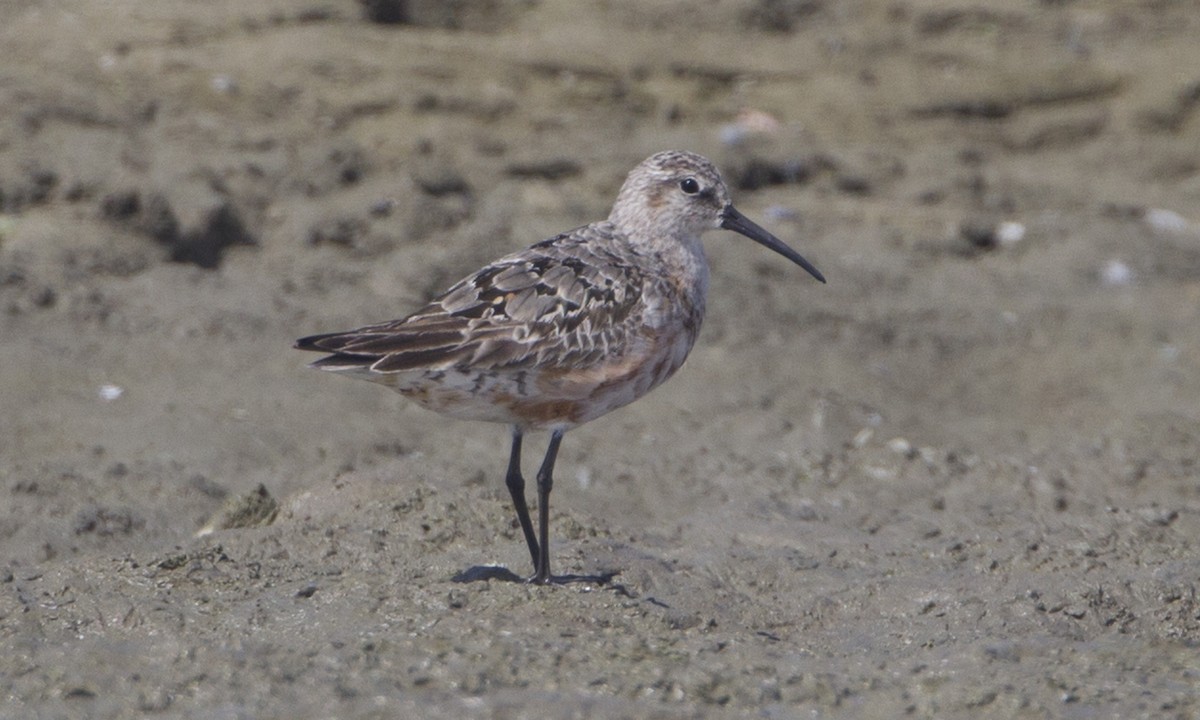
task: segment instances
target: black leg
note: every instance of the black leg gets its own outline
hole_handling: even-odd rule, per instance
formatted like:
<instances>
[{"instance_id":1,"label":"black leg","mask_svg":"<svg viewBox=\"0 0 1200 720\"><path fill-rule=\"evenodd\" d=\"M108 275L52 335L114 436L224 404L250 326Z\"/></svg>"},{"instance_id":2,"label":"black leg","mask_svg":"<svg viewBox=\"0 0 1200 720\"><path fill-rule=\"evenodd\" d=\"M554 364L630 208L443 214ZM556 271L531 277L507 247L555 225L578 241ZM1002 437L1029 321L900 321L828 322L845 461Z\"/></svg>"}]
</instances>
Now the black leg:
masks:
<instances>
[{"instance_id":1,"label":"black leg","mask_svg":"<svg viewBox=\"0 0 1200 720\"><path fill-rule=\"evenodd\" d=\"M540 543L541 551L536 559L536 572L531 582L544 584L551 580L549 555L549 498L553 483L552 474L559 446L565 431L555 430L552 434L546 454L537 476Z\"/></svg>"},{"instance_id":2,"label":"black leg","mask_svg":"<svg viewBox=\"0 0 1200 720\"><path fill-rule=\"evenodd\" d=\"M514 426L511 454L506 477L506 484L509 491L536 570L539 560L539 547L534 532L524 493L525 482L520 470L520 463L522 443L522 431Z\"/></svg>"}]
</instances>

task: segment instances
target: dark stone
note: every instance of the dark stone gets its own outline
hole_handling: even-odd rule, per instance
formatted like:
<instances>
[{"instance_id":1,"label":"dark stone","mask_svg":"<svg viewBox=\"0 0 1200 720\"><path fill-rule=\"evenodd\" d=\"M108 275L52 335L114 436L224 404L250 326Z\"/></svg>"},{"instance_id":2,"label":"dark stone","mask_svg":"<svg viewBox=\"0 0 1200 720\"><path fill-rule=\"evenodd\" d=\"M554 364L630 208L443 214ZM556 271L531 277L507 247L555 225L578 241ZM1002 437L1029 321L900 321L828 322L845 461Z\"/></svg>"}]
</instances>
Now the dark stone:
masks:
<instances>
[{"instance_id":1,"label":"dark stone","mask_svg":"<svg viewBox=\"0 0 1200 720\"><path fill-rule=\"evenodd\" d=\"M530 0L359 0L365 21L386 25L405 25L453 30L466 30L483 32L494 31L510 25L522 11L536 4Z\"/></svg>"},{"instance_id":2,"label":"dark stone","mask_svg":"<svg viewBox=\"0 0 1200 720\"><path fill-rule=\"evenodd\" d=\"M179 236L180 223L165 196L156 193L149 196L146 201L143 209L136 222L137 229L160 243L167 245L175 244Z\"/></svg>"},{"instance_id":3,"label":"dark stone","mask_svg":"<svg viewBox=\"0 0 1200 720\"><path fill-rule=\"evenodd\" d=\"M548 180L557 180L578 175L583 171L578 162L567 159L560 159L556 158L542 161L517 162L509 165L506 169L506 173L510 176L520 178L532 178Z\"/></svg>"},{"instance_id":4,"label":"dark stone","mask_svg":"<svg viewBox=\"0 0 1200 720\"><path fill-rule=\"evenodd\" d=\"M136 190L122 190L106 194L101 200L100 210L102 215L107 219L119 221L128 219L133 216L138 214L141 209L140 197Z\"/></svg>"},{"instance_id":5,"label":"dark stone","mask_svg":"<svg viewBox=\"0 0 1200 720\"><path fill-rule=\"evenodd\" d=\"M989 251L995 249L999 244L994 223L977 221L967 221L961 224L959 230L960 237L964 239L973 250Z\"/></svg>"},{"instance_id":6,"label":"dark stone","mask_svg":"<svg viewBox=\"0 0 1200 720\"><path fill-rule=\"evenodd\" d=\"M742 22L749 29L783 33L787 33L797 29L800 23L822 10L824 5L823 0L759 0L743 13Z\"/></svg>"},{"instance_id":7,"label":"dark stone","mask_svg":"<svg viewBox=\"0 0 1200 720\"><path fill-rule=\"evenodd\" d=\"M408 24L412 22L407 0L360 0L363 10L364 18L371 22L381 24Z\"/></svg>"},{"instance_id":8,"label":"dark stone","mask_svg":"<svg viewBox=\"0 0 1200 720\"><path fill-rule=\"evenodd\" d=\"M340 217L328 218L317 223L310 229L308 239L309 245L331 244L352 249L358 245L369 229L368 223L358 217Z\"/></svg>"},{"instance_id":9,"label":"dark stone","mask_svg":"<svg viewBox=\"0 0 1200 720\"><path fill-rule=\"evenodd\" d=\"M249 233L239 215L230 203L222 202L207 213L198 226L184 232L171 247L170 259L175 262L191 263L207 269L213 269L219 266L223 251L230 246L256 244L256 239Z\"/></svg>"},{"instance_id":10,"label":"dark stone","mask_svg":"<svg viewBox=\"0 0 1200 720\"><path fill-rule=\"evenodd\" d=\"M734 187L739 190L752 191L765 187L789 184L803 184L810 179L814 171L814 162L800 159L784 160L775 160L752 156L743 163L732 165L730 174Z\"/></svg>"},{"instance_id":11,"label":"dark stone","mask_svg":"<svg viewBox=\"0 0 1200 720\"><path fill-rule=\"evenodd\" d=\"M461 173L445 165L439 165L432 168L414 173L413 179L422 190L428 194L437 197L452 194L465 194L470 192L470 186Z\"/></svg>"}]
</instances>

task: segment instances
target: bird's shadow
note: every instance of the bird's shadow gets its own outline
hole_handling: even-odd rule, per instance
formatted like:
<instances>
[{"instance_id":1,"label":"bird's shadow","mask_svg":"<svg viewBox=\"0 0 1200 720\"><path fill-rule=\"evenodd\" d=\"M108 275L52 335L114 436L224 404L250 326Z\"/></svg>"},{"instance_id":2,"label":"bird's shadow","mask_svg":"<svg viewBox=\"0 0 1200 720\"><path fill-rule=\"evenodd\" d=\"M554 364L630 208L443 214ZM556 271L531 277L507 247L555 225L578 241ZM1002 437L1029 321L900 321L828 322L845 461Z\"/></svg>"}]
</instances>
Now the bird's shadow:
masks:
<instances>
[{"instance_id":1,"label":"bird's shadow","mask_svg":"<svg viewBox=\"0 0 1200 720\"><path fill-rule=\"evenodd\" d=\"M465 583L494 580L519 583L529 583L530 579L516 574L506 567L494 565L483 565L471 567L458 573L450 578L452 582ZM616 585L611 581L619 574L619 570L597 574L571 574L551 576L548 584L556 585L581 583L596 584L605 586Z\"/></svg>"}]
</instances>

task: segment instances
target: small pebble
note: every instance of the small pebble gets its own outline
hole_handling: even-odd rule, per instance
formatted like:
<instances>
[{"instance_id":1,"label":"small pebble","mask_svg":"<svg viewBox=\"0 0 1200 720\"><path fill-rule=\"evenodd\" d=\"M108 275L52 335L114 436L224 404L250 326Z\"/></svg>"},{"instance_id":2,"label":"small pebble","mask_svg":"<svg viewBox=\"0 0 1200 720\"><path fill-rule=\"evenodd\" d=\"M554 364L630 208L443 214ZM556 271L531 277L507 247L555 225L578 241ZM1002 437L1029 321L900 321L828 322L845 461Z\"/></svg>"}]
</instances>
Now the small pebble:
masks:
<instances>
[{"instance_id":1,"label":"small pebble","mask_svg":"<svg viewBox=\"0 0 1200 720\"><path fill-rule=\"evenodd\" d=\"M1013 221L1000 222L995 231L995 238L999 245L1004 246L1014 245L1024 239L1026 232L1024 224Z\"/></svg>"},{"instance_id":2,"label":"small pebble","mask_svg":"<svg viewBox=\"0 0 1200 720\"><path fill-rule=\"evenodd\" d=\"M761 111L747 108L740 111L734 121L721 127L718 134L722 143L729 146L739 145L753 135L771 135L777 133L780 127L780 122L768 113Z\"/></svg>"},{"instance_id":3,"label":"small pebble","mask_svg":"<svg viewBox=\"0 0 1200 720\"><path fill-rule=\"evenodd\" d=\"M1174 233L1183 232L1189 229L1190 224L1186 218L1174 211L1165 209L1153 208L1146 210L1143 219L1154 230Z\"/></svg>"},{"instance_id":4,"label":"small pebble","mask_svg":"<svg viewBox=\"0 0 1200 720\"><path fill-rule=\"evenodd\" d=\"M231 94L237 92L237 83L230 75L224 74L217 74L211 77L210 84L213 90L219 93L226 94Z\"/></svg>"},{"instance_id":5,"label":"small pebble","mask_svg":"<svg viewBox=\"0 0 1200 720\"><path fill-rule=\"evenodd\" d=\"M1133 270L1126 264L1119 260L1110 260L1104 267L1101 272L1101 278L1104 283L1111 286L1125 286L1131 284L1134 278Z\"/></svg>"}]
</instances>

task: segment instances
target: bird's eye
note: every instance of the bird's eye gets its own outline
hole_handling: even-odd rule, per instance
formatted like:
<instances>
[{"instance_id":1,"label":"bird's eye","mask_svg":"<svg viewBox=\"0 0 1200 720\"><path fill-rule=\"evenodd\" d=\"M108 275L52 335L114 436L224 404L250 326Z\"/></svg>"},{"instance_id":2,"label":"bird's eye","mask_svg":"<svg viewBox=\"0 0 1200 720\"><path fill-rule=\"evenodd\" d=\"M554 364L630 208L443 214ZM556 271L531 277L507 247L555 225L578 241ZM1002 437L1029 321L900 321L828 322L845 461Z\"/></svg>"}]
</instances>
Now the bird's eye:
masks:
<instances>
[{"instance_id":1,"label":"bird's eye","mask_svg":"<svg viewBox=\"0 0 1200 720\"><path fill-rule=\"evenodd\" d=\"M700 184L693 178L689 177L684 179L680 183L680 187L683 192L687 194L697 194L700 190Z\"/></svg>"}]
</instances>

